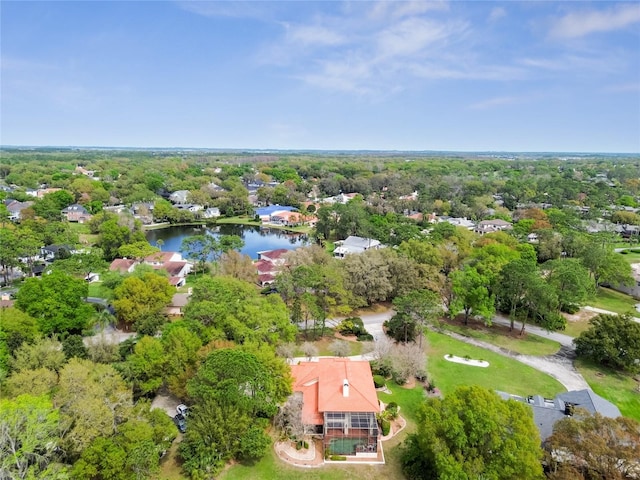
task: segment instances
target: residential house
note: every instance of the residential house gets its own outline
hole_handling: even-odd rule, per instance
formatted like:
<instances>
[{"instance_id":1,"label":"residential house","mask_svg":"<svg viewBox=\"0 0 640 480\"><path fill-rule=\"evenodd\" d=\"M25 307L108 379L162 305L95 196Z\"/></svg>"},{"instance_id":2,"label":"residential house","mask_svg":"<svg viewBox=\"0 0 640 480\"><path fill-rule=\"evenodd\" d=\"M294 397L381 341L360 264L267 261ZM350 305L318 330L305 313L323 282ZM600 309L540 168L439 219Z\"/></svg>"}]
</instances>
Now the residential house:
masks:
<instances>
[{"instance_id":1,"label":"residential house","mask_svg":"<svg viewBox=\"0 0 640 480\"><path fill-rule=\"evenodd\" d=\"M284 255L291 250L283 249L279 249L275 250L265 251L258 252L258 259L254 264L258 274L258 284L263 287L272 284L275 280L277 275L284 267L286 262Z\"/></svg>"},{"instance_id":2,"label":"residential house","mask_svg":"<svg viewBox=\"0 0 640 480\"><path fill-rule=\"evenodd\" d=\"M187 198L189 194L189 190L179 190L174 192L169 195L169 200L175 204L183 204L187 203Z\"/></svg>"},{"instance_id":3,"label":"residential house","mask_svg":"<svg viewBox=\"0 0 640 480\"><path fill-rule=\"evenodd\" d=\"M47 194L63 190L60 188L53 188L55 187L48 188L45 186L41 186L41 188L35 189L28 189L24 192L28 195L38 198L42 198Z\"/></svg>"},{"instance_id":4,"label":"residential house","mask_svg":"<svg viewBox=\"0 0 640 480\"><path fill-rule=\"evenodd\" d=\"M95 171L85 169L83 166L77 165L74 173L78 173L97 180L98 179L95 175Z\"/></svg>"},{"instance_id":5,"label":"residential house","mask_svg":"<svg viewBox=\"0 0 640 480\"><path fill-rule=\"evenodd\" d=\"M335 258L343 258L347 255L352 254L358 254L368 250L374 250L384 248L380 241L374 239L355 236L350 236L344 240L335 242L336 247L333 252Z\"/></svg>"},{"instance_id":6,"label":"residential house","mask_svg":"<svg viewBox=\"0 0 640 480\"><path fill-rule=\"evenodd\" d=\"M631 265L633 281L632 285L626 285L622 284L618 285L610 285L613 289L627 294L635 298L640 300L640 263L633 263Z\"/></svg>"},{"instance_id":7,"label":"residential house","mask_svg":"<svg viewBox=\"0 0 640 480\"><path fill-rule=\"evenodd\" d=\"M292 227L305 224L314 226L317 221L317 217L309 215L306 216L298 212L283 210L272 212L269 218L269 223L272 224Z\"/></svg>"},{"instance_id":8,"label":"residential house","mask_svg":"<svg viewBox=\"0 0 640 480\"><path fill-rule=\"evenodd\" d=\"M303 404L302 411L302 420L307 429L322 437L325 450L331 454L351 456L376 460L380 457L382 463L380 435L376 415L381 409L376 393L370 366L368 361L357 361L346 358L319 358L318 361L304 361L290 367L294 381L293 392L302 395Z\"/></svg>"},{"instance_id":9,"label":"residential house","mask_svg":"<svg viewBox=\"0 0 640 480\"><path fill-rule=\"evenodd\" d=\"M63 258L67 258L74 253L77 253L74 248L68 245L50 245L40 248L40 254L41 258L47 262L52 262L57 259Z\"/></svg>"},{"instance_id":10,"label":"residential house","mask_svg":"<svg viewBox=\"0 0 640 480\"><path fill-rule=\"evenodd\" d=\"M114 271L118 271L123 274L128 273L132 273L137 265L144 263L151 266L155 269L163 269L168 272L170 284L177 287L183 286L186 282L186 276L191 272L193 265L191 262L184 260L179 252L164 252L160 251L152 254L143 259L142 262L134 259L120 258L113 260L108 270Z\"/></svg>"},{"instance_id":11,"label":"residential house","mask_svg":"<svg viewBox=\"0 0 640 480\"><path fill-rule=\"evenodd\" d=\"M209 207L202 212L201 217L205 219L216 218L221 216L221 213L218 207Z\"/></svg>"},{"instance_id":12,"label":"residential house","mask_svg":"<svg viewBox=\"0 0 640 480\"><path fill-rule=\"evenodd\" d=\"M473 221L469 220L465 217L456 217L442 216L438 218L438 222L446 222L451 224L455 226L466 228L469 230L473 230L476 225Z\"/></svg>"},{"instance_id":13,"label":"residential house","mask_svg":"<svg viewBox=\"0 0 640 480\"><path fill-rule=\"evenodd\" d=\"M408 195L403 195L398 197L399 200L414 201L416 201L417 200L419 195L417 191L414 191L414 192Z\"/></svg>"},{"instance_id":14,"label":"residential house","mask_svg":"<svg viewBox=\"0 0 640 480\"><path fill-rule=\"evenodd\" d=\"M359 193L340 193L339 195L332 197L328 197L319 201L322 203L329 204L333 204L337 203L346 204L350 201L354 199Z\"/></svg>"},{"instance_id":15,"label":"residential house","mask_svg":"<svg viewBox=\"0 0 640 480\"><path fill-rule=\"evenodd\" d=\"M476 233L483 235L487 233L491 233L499 231L510 230L513 228L511 223L501 219L494 219L490 220L486 220L480 221L477 225L473 230Z\"/></svg>"},{"instance_id":16,"label":"residential house","mask_svg":"<svg viewBox=\"0 0 640 480\"><path fill-rule=\"evenodd\" d=\"M62 215L70 222L84 223L91 219L92 215L87 211L85 207L79 204L73 204L61 210Z\"/></svg>"},{"instance_id":17,"label":"residential house","mask_svg":"<svg viewBox=\"0 0 640 480\"><path fill-rule=\"evenodd\" d=\"M548 399L538 395L523 397L502 392L498 392L501 397L506 400L512 399L529 405L532 409L535 423L540 435L541 441L544 442L553 432L553 427L556 422L566 417L574 414L575 409L583 409L593 414L598 413L606 417L615 418L621 416L621 412L615 405L601 397L588 388L583 390L571 391L559 394L553 399Z\"/></svg>"},{"instance_id":18,"label":"residential house","mask_svg":"<svg viewBox=\"0 0 640 480\"><path fill-rule=\"evenodd\" d=\"M191 293L177 293L173 295L171 302L165 309L165 313L170 316L184 316L184 309L188 303Z\"/></svg>"},{"instance_id":19,"label":"residential house","mask_svg":"<svg viewBox=\"0 0 640 480\"><path fill-rule=\"evenodd\" d=\"M8 211L8 216L9 220L14 221L19 221L22 217L22 211L32 206L34 202L30 201L24 202L20 202L16 200L12 199L8 199L4 201Z\"/></svg>"},{"instance_id":20,"label":"residential house","mask_svg":"<svg viewBox=\"0 0 640 480\"><path fill-rule=\"evenodd\" d=\"M201 205L196 204L182 203L183 204L179 204L175 205L175 208L180 210L184 210L188 211L192 213L196 213L201 211L205 208Z\"/></svg>"}]
</instances>

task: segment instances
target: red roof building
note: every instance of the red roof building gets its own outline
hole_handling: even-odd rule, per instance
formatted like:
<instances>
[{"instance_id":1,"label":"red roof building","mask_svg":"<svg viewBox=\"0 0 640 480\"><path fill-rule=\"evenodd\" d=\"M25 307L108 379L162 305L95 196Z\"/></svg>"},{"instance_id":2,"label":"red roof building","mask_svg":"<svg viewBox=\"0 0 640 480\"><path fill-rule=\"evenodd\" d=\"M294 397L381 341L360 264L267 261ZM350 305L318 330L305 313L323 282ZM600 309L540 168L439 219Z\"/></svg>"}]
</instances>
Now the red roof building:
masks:
<instances>
[{"instance_id":1,"label":"red roof building","mask_svg":"<svg viewBox=\"0 0 640 480\"><path fill-rule=\"evenodd\" d=\"M380 406L375 389L370 364L366 361L356 361L345 358L321 358L316 362L302 362L290 368L294 379L293 391L301 393L303 398L302 420L305 424L313 427L316 433L323 435L325 448L332 454L344 455L367 456L377 455L379 447L379 432L376 416L380 411Z\"/></svg>"}]
</instances>

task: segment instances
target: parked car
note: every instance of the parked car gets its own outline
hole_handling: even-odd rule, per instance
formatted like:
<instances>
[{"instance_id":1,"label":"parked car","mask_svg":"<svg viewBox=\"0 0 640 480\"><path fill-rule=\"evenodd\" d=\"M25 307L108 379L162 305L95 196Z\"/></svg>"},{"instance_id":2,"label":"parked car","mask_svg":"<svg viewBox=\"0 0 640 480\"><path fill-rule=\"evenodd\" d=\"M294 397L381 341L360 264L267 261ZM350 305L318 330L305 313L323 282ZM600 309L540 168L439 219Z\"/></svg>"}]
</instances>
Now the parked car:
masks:
<instances>
[{"instance_id":1,"label":"parked car","mask_svg":"<svg viewBox=\"0 0 640 480\"><path fill-rule=\"evenodd\" d=\"M176 409L177 413L185 417L188 415L188 408L186 405L182 404L181 404L176 407Z\"/></svg>"},{"instance_id":2,"label":"parked car","mask_svg":"<svg viewBox=\"0 0 640 480\"><path fill-rule=\"evenodd\" d=\"M185 416L181 414L177 414L177 415L173 417L174 422L181 433L185 433L186 431L186 420Z\"/></svg>"}]
</instances>

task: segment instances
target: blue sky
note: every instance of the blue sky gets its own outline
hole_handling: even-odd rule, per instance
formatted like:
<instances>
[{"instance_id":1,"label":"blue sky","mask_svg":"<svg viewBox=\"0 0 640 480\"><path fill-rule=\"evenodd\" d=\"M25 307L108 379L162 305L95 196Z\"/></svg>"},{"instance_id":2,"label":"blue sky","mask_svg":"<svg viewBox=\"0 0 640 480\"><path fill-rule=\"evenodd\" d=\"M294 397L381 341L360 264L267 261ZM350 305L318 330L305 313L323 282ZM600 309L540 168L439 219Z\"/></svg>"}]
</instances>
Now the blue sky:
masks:
<instances>
[{"instance_id":1,"label":"blue sky","mask_svg":"<svg viewBox=\"0 0 640 480\"><path fill-rule=\"evenodd\" d=\"M7 145L47 145L285 149L357 149L396 150L640 152L640 3L609 2L337 2L98 2L94 1L62 2L1 1L1 54L0 143Z\"/></svg>"}]
</instances>

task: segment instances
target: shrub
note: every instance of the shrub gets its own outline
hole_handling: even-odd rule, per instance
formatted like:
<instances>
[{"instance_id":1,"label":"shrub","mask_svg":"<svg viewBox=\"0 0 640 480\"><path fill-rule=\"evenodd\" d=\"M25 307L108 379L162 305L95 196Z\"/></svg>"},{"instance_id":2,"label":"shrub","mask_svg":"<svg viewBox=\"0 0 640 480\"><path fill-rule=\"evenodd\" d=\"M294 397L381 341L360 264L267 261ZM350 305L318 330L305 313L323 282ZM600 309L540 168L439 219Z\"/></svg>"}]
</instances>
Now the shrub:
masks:
<instances>
[{"instance_id":1,"label":"shrub","mask_svg":"<svg viewBox=\"0 0 640 480\"><path fill-rule=\"evenodd\" d=\"M569 304L567 305L562 305L562 311L569 314L574 314L578 312L580 308L578 305L573 304Z\"/></svg>"},{"instance_id":2,"label":"shrub","mask_svg":"<svg viewBox=\"0 0 640 480\"><path fill-rule=\"evenodd\" d=\"M358 317L351 317L345 319L339 324L337 328L340 333L344 335L354 335L358 336L367 334L362 319Z\"/></svg>"},{"instance_id":3,"label":"shrub","mask_svg":"<svg viewBox=\"0 0 640 480\"><path fill-rule=\"evenodd\" d=\"M330 455L329 458L332 461L346 461L347 459L347 457L343 455Z\"/></svg>"},{"instance_id":4,"label":"shrub","mask_svg":"<svg viewBox=\"0 0 640 480\"><path fill-rule=\"evenodd\" d=\"M389 420L385 419L384 418L381 422L381 427L382 435L385 436L389 435L391 427L391 424Z\"/></svg>"},{"instance_id":5,"label":"shrub","mask_svg":"<svg viewBox=\"0 0 640 480\"><path fill-rule=\"evenodd\" d=\"M627 255L629 252L626 250L621 250L623 251L618 252L623 255Z\"/></svg>"},{"instance_id":6,"label":"shrub","mask_svg":"<svg viewBox=\"0 0 640 480\"><path fill-rule=\"evenodd\" d=\"M371 334L367 333L362 333L364 334L359 334L357 337L357 341L373 341L374 339L374 338Z\"/></svg>"},{"instance_id":7,"label":"shrub","mask_svg":"<svg viewBox=\"0 0 640 480\"><path fill-rule=\"evenodd\" d=\"M374 375L373 378L375 388L381 388L385 386L386 382L385 378L383 376L379 375Z\"/></svg>"},{"instance_id":8,"label":"shrub","mask_svg":"<svg viewBox=\"0 0 640 480\"><path fill-rule=\"evenodd\" d=\"M389 412L390 417L393 419L397 418L399 408L396 402L390 402L386 407L385 411Z\"/></svg>"}]
</instances>

